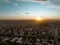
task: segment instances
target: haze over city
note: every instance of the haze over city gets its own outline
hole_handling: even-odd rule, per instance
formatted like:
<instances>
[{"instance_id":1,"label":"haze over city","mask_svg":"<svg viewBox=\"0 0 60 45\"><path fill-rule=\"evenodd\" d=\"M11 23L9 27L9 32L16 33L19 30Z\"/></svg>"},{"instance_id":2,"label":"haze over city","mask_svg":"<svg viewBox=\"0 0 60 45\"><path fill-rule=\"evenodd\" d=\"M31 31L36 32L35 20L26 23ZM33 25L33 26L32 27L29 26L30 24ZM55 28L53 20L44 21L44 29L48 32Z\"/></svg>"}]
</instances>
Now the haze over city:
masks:
<instances>
[{"instance_id":1,"label":"haze over city","mask_svg":"<svg viewBox=\"0 0 60 45\"><path fill-rule=\"evenodd\" d=\"M44 18L53 19L60 19L60 0L0 0L0 19L4 19L2 20L9 19L20 19L18 20L24 19L22 20L29 19L34 19L35 17L39 17L43 16Z\"/></svg>"},{"instance_id":2,"label":"haze over city","mask_svg":"<svg viewBox=\"0 0 60 45\"><path fill-rule=\"evenodd\" d=\"M60 45L60 0L0 0L0 45Z\"/></svg>"}]
</instances>

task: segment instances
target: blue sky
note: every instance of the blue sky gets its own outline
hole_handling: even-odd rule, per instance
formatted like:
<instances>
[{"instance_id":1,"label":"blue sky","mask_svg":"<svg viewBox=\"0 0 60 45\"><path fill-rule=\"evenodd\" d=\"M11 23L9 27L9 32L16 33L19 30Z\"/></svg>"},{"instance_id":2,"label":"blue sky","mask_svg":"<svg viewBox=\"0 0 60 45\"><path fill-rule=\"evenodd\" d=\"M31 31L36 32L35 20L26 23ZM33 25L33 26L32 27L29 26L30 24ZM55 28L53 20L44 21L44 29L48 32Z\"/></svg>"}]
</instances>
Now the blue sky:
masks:
<instances>
[{"instance_id":1,"label":"blue sky","mask_svg":"<svg viewBox=\"0 0 60 45\"><path fill-rule=\"evenodd\" d=\"M31 18L42 16L48 18L53 18L60 19L60 0L48 0L44 1L32 0L0 0L0 19L33 19Z\"/></svg>"}]
</instances>

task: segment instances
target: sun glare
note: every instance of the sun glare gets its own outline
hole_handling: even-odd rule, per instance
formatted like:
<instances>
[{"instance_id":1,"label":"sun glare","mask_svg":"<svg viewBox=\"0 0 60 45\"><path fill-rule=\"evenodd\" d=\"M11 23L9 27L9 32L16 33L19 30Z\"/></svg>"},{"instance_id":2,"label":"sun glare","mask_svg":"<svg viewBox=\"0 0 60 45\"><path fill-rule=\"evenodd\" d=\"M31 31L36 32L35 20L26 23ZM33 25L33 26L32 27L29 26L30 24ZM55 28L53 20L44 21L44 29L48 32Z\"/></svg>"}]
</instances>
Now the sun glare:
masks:
<instances>
[{"instance_id":1,"label":"sun glare","mask_svg":"<svg viewBox=\"0 0 60 45\"><path fill-rule=\"evenodd\" d=\"M36 17L36 20L42 20L42 18L40 17Z\"/></svg>"}]
</instances>

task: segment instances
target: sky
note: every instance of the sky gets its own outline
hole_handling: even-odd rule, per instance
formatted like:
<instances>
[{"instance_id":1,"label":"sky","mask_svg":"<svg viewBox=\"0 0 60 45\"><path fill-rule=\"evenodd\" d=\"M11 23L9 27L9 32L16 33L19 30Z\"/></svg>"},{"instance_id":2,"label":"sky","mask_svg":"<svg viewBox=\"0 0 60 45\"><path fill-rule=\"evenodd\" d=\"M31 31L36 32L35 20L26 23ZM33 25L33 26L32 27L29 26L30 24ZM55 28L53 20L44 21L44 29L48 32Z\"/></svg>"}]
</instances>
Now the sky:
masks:
<instances>
[{"instance_id":1,"label":"sky","mask_svg":"<svg viewBox=\"0 0 60 45\"><path fill-rule=\"evenodd\" d=\"M60 19L60 0L0 0L0 19L33 19L35 17L39 17L43 16L43 17L47 18Z\"/></svg>"}]
</instances>

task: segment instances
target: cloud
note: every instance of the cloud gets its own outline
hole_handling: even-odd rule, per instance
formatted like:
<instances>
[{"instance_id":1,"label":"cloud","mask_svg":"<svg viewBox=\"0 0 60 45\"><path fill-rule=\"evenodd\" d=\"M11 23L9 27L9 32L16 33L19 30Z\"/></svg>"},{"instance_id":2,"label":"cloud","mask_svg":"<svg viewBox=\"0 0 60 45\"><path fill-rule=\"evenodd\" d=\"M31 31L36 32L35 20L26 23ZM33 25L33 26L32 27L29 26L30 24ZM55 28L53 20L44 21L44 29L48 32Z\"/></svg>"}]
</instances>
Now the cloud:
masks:
<instances>
[{"instance_id":1,"label":"cloud","mask_svg":"<svg viewBox=\"0 0 60 45\"><path fill-rule=\"evenodd\" d=\"M25 14L29 14L27 11Z\"/></svg>"},{"instance_id":2,"label":"cloud","mask_svg":"<svg viewBox=\"0 0 60 45\"><path fill-rule=\"evenodd\" d=\"M16 0L18 1L22 1L29 2L40 1L48 1L46 0Z\"/></svg>"},{"instance_id":3,"label":"cloud","mask_svg":"<svg viewBox=\"0 0 60 45\"><path fill-rule=\"evenodd\" d=\"M60 8L60 0L48 0L45 2L39 2L41 3L47 7L50 8Z\"/></svg>"},{"instance_id":4,"label":"cloud","mask_svg":"<svg viewBox=\"0 0 60 45\"><path fill-rule=\"evenodd\" d=\"M16 1L20 1L22 0L18 0Z\"/></svg>"},{"instance_id":5,"label":"cloud","mask_svg":"<svg viewBox=\"0 0 60 45\"><path fill-rule=\"evenodd\" d=\"M43 1L47 1L45 0L16 0L19 1L30 2L36 2Z\"/></svg>"},{"instance_id":6,"label":"cloud","mask_svg":"<svg viewBox=\"0 0 60 45\"><path fill-rule=\"evenodd\" d=\"M53 5L48 5L45 7L52 8L57 8L55 9L59 8L60 10L60 6L55 5L51 4Z\"/></svg>"},{"instance_id":7,"label":"cloud","mask_svg":"<svg viewBox=\"0 0 60 45\"><path fill-rule=\"evenodd\" d=\"M17 6L15 7L19 6L19 5L15 3L14 6Z\"/></svg>"},{"instance_id":8,"label":"cloud","mask_svg":"<svg viewBox=\"0 0 60 45\"><path fill-rule=\"evenodd\" d=\"M0 1L9 3L11 1L7 0L0 0Z\"/></svg>"},{"instance_id":9,"label":"cloud","mask_svg":"<svg viewBox=\"0 0 60 45\"><path fill-rule=\"evenodd\" d=\"M51 3L55 5L59 5L60 7L60 0L50 0Z\"/></svg>"},{"instance_id":10,"label":"cloud","mask_svg":"<svg viewBox=\"0 0 60 45\"><path fill-rule=\"evenodd\" d=\"M30 2L34 2L42 4L49 8L60 8L60 0L16 0L19 1Z\"/></svg>"},{"instance_id":11,"label":"cloud","mask_svg":"<svg viewBox=\"0 0 60 45\"><path fill-rule=\"evenodd\" d=\"M48 2L51 4L46 4L48 8L60 8L60 0L49 0Z\"/></svg>"}]
</instances>

